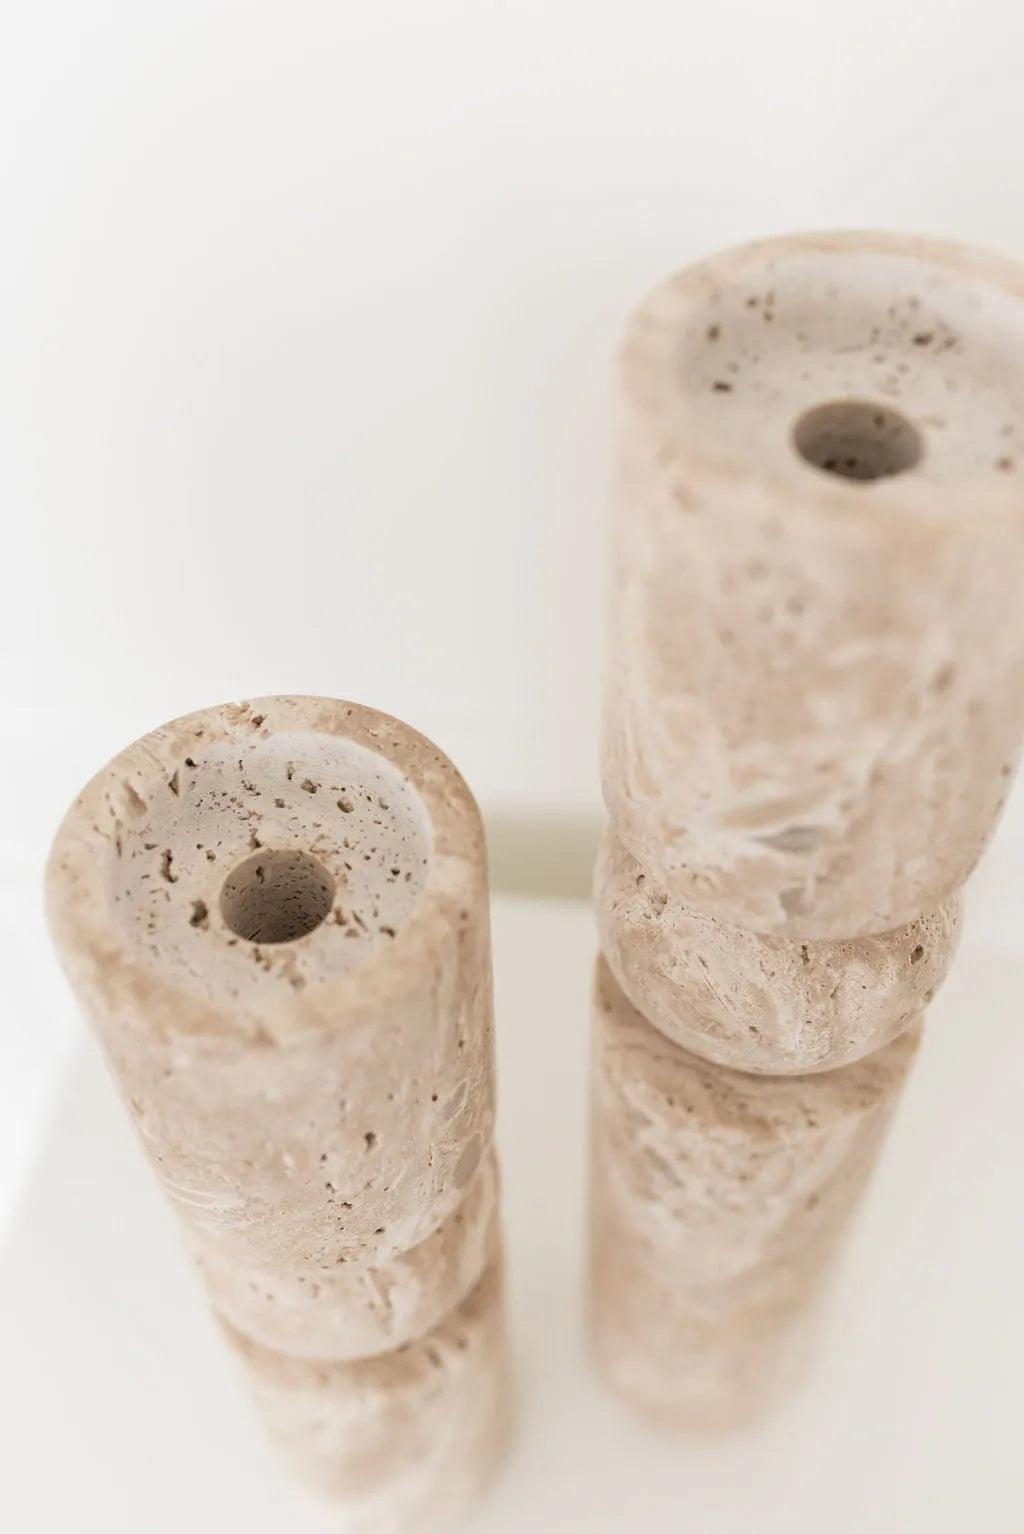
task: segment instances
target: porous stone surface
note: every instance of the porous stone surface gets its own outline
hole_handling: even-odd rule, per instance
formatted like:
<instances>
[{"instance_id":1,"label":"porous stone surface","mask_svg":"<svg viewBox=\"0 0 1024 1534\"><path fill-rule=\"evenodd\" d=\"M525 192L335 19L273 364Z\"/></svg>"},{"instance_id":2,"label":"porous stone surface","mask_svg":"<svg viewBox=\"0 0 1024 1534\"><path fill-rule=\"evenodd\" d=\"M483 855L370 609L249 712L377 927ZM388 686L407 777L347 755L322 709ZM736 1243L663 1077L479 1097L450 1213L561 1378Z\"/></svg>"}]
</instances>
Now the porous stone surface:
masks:
<instances>
[{"instance_id":1,"label":"porous stone surface","mask_svg":"<svg viewBox=\"0 0 1024 1534\"><path fill-rule=\"evenodd\" d=\"M261 1348L222 1322L222 1328L240 1363L268 1433L299 1477L317 1493L338 1503L346 1528L366 1534L396 1534L427 1529L445 1531L486 1482L506 1441L509 1409L509 1358L504 1318L502 1262L496 1255L481 1282L446 1320L425 1336L383 1356L351 1363L324 1364L288 1357Z\"/></svg>"},{"instance_id":2,"label":"porous stone surface","mask_svg":"<svg viewBox=\"0 0 1024 1534\"><path fill-rule=\"evenodd\" d=\"M604 956L624 992L640 1013L669 1039L701 1057L744 1072L796 1074L835 1069L882 1048L916 1021L945 978L961 932L962 898L956 894L935 911L893 931L847 940L797 940L740 930L684 906L655 875L646 874L609 829L601 842L594 880L594 902Z\"/></svg>"},{"instance_id":3,"label":"porous stone surface","mask_svg":"<svg viewBox=\"0 0 1024 1534\"><path fill-rule=\"evenodd\" d=\"M619 464L603 756L604 791L616 832L638 862L687 908L751 931L803 938L844 939L891 931L936 910L962 886L988 840L1004 802L1024 732L1024 637L1019 594L1024 582L1024 275L1016 264L956 245L881 234L828 234L773 240L726 253L673 276L646 299L630 321L621 352Z\"/></svg>"},{"instance_id":4,"label":"porous stone surface","mask_svg":"<svg viewBox=\"0 0 1024 1534\"><path fill-rule=\"evenodd\" d=\"M488 1150L461 1204L431 1235L410 1250L372 1267L354 1262L323 1265L297 1272L291 1265L279 1271L256 1268L225 1257L214 1244L207 1252L192 1239L193 1254L213 1309L237 1330L262 1347L302 1359L342 1361L371 1357L396 1349L438 1325L478 1283L497 1246L499 1223L499 1180L495 1152Z\"/></svg>"},{"instance_id":5,"label":"porous stone surface","mask_svg":"<svg viewBox=\"0 0 1024 1534\"><path fill-rule=\"evenodd\" d=\"M866 1060L821 1075L769 1077L731 1071L687 1053L650 1025L624 996L603 959L598 962L594 1004L590 1293L596 1350L609 1378L664 1417L676 1414L682 1426L706 1413L709 1424L740 1420L769 1394L788 1367L781 1344L820 1282L868 1178L919 1042L918 1025Z\"/></svg>"},{"instance_id":6,"label":"porous stone surface","mask_svg":"<svg viewBox=\"0 0 1024 1534\"><path fill-rule=\"evenodd\" d=\"M209 709L172 722L132 745L98 774L69 811L54 844L48 874L49 918L62 963L97 1035L154 1170L174 1208L206 1252L277 1273L387 1263L429 1237L461 1205L491 1140L493 1124L493 1031L486 863L480 814L464 782L446 757L414 730L374 710L322 698L274 697Z\"/></svg>"}]
</instances>

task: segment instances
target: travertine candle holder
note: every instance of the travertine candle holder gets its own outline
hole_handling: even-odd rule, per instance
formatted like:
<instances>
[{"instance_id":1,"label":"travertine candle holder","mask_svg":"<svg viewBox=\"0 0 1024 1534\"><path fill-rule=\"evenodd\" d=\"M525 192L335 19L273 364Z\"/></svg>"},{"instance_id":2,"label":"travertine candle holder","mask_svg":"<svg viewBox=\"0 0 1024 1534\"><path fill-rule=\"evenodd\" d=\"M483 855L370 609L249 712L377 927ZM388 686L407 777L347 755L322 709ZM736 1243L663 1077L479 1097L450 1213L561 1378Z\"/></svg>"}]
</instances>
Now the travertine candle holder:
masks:
<instances>
[{"instance_id":1,"label":"travertine candle holder","mask_svg":"<svg viewBox=\"0 0 1024 1534\"><path fill-rule=\"evenodd\" d=\"M1004 801L1024 732L1024 636L1019 595L1024 583L1024 273L1014 264L954 245L882 234L832 234L767 241L718 256L672 277L644 301L629 324L621 355L619 488L615 538L603 779L616 834L640 864L689 909L751 931L841 940L894 930L934 911L960 888L984 847Z\"/></svg>"},{"instance_id":2,"label":"travertine candle holder","mask_svg":"<svg viewBox=\"0 0 1024 1534\"><path fill-rule=\"evenodd\" d=\"M396 720L368 709L324 699L276 697L205 710L162 727L124 751L87 785L56 836L48 877L49 918L61 959L132 1116L140 1141L183 1226L216 1308L257 1344L322 1364L381 1354L441 1325L476 1286L497 1244L492 1002L486 857L479 811L456 769L430 742Z\"/></svg>"},{"instance_id":3,"label":"travertine candle holder","mask_svg":"<svg viewBox=\"0 0 1024 1534\"><path fill-rule=\"evenodd\" d=\"M608 1377L645 1408L688 1424L735 1421L755 1411L790 1369L791 1348L914 1052L920 1014L944 979L959 937L961 888L991 834L1011 783L1024 728L1024 271L997 257L947 244L882 234L829 234L774 240L726 253L674 276L643 302L628 326L621 356L618 472L602 777L611 824L598 861L594 897L609 973L601 979L594 1115L591 1284L596 1348Z\"/></svg>"},{"instance_id":4,"label":"travertine candle holder","mask_svg":"<svg viewBox=\"0 0 1024 1534\"><path fill-rule=\"evenodd\" d=\"M919 1024L867 1060L813 1076L765 1077L728 1070L687 1053L651 1026L627 1000L603 960L598 965L594 1002L590 1284L595 1338L602 1367L608 1378L646 1410L685 1427L724 1427L752 1417L790 1376L793 1338L835 1255L838 1239L860 1198L919 1043Z\"/></svg>"},{"instance_id":5,"label":"travertine candle holder","mask_svg":"<svg viewBox=\"0 0 1024 1534\"><path fill-rule=\"evenodd\" d=\"M180 1216L209 1245L255 1264L309 1266L338 1260L384 1261L417 1245L461 1203L493 1129L492 1025L486 874L480 820L471 796L451 764L416 732L374 711L320 699L274 698L204 711L163 727L122 753L89 784L57 834L49 874L50 919L63 963L97 1034L158 1177Z\"/></svg>"},{"instance_id":6,"label":"travertine candle holder","mask_svg":"<svg viewBox=\"0 0 1024 1534\"><path fill-rule=\"evenodd\" d=\"M453 1520L478 1493L506 1442L510 1393L503 1307L502 1263L499 1257L461 1305L432 1332L384 1356L348 1363L319 1364L266 1351L223 1323L222 1329L241 1365L267 1430L297 1476L319 1495L344 1505L348 1531L432 1530L449 1534Z\"/></svg>"},{"instance_id":7,"label":"travertine candle holder","mask_svg":"<svg viewBox=\"0 0 1024 1534\"><path fill-rule=\"evenodd\" d=\"M938 910L894 931L848 940L796 940L745 931L686 908L661 885L656 875L647 875L610 831L604 832L595 873L595 906L603 952L621 987L645 1018L684 1049L737 1070L782 1074L834 1069L882 1048L918 1018L944 980L960 935L962 899L956 894Z\"/></svg>"}]
</instances>

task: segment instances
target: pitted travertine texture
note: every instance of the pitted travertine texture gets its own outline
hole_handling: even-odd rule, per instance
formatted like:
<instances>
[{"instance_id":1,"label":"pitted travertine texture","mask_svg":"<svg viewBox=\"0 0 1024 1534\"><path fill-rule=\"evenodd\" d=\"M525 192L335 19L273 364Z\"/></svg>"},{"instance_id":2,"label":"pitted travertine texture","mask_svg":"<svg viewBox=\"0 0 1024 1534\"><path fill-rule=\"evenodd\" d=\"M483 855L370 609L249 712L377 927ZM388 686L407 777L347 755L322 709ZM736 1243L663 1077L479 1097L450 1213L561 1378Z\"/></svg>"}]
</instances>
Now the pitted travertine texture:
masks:
<instances>
[{"instance_id":1,"label":"pitted travertine texture","mask_svg":"<svg viewBox=\"0 0 1024 1534\"><path fill-rule=\"evenodd\" d=\"M653 875L646 874L609 830L604 833L595 874L595 907L604 955L623 991L648 1022L686 1050L736 1070L772 1074L797 1074L837 1068L882 1048L916 1021L944 980L960 935L962 900L957 894L935 912L894 931L846 941L789 939L742 931L682 906Z\"/></svg>"},{"instance_id":2,"label":"pitted travertine texture","mask_svg":"<svg viewBox=\"0 0 1024 1534\"><path fill-rule=\"evenodd\" d=\"M260 1348L223 1324L226 1335L240 1361L268 1433L290 1462L296 1474L321 1495L337 1501L352 1534L396 1534L433 1528L448 1534L454 1519L481 1489L506 1441L509 1403L509 1361L503 1309L502 1265L499 1257L460 1307L429 1334L385 1356L352 1363L322 1364L288 1357Z\"/></svg>"},{"instance_id":3,"label":"pitted travertine texture","mask_svg":"<svg viewBox=\"0 0 1024 1534\"><path fill-rule=\"evenodd\" d=\"M460 775L432 743L392 718L355 705L314 698L270 698L205 710L160 728L122 753L92 781L69 812L55 841L48 876L49 916L62 962L100 1040L150 1161L178 1213L206 1251L271 1272L386 1262L424 1241L459 1206L490 1143L493 1125L492 1006L485 850L478 810Z\"/></svg>"},{"instance_id":4,"label":"pitted travertine texture","mask_svg":"<svg viewBox=\"0 0 1024 1534\"><path fill-rule=\"evenodd\" d=\"M297 1358L340 1361L371 1357L400 1347L439 1324L477 1284L497 1246L499 1182L494 1150L487 1152L463 1202L425 1241L374 1268L350 1262L315 1267L299 1272L290 1267L280 1272L262 1270L225 1258L216 1248L206 1253L191 1243L212 1307L237 1330L260 1346Z\"/></svg>"},{"instance_id":5,"label":"pitted travertine texture","mask_svg":"<svg viewBox=\"0 0 1024 1534\"><path fill-rule=\"evenodd\" d=\"M648 1024L621 992L603 959L598 962L594 1012L591 1296L597 1348L612 1382L650 1380L650 1409L688 1422L706 1410L716 1418L742 1417L751 1402L728 1400L733 1384L759 1394L774 1389L772 1352L817 1286L864 1186L917 1047L921 1028L915 1027L872 1057L831 1072L812 1076L766 1077L733 1072L690 1055Z\"/></svg>"},{"instance_id":6,"label":"pitted travertine texture","mask_svg":"<svg viewBox=\"0 0 1024 1534\"><path fill-rule=\"evenodd\" d=\"M1017 265L958 246L886 235L839 234L776 240L730 252L674 276L645 301L628 327L621 355L619 473L604 740L603 787L616 832L635 858L688 908L741 928L803 939L845 939L893 930L935 910L961 887L985 846L1004 802L1024 729L1024 320L1024 276ZM921 439L922 458L904 472L864 482L825 473L797 452L793 433L805 413L826 403L866 401L881 424L898 411Z\"/></svg>"}]
</instances>

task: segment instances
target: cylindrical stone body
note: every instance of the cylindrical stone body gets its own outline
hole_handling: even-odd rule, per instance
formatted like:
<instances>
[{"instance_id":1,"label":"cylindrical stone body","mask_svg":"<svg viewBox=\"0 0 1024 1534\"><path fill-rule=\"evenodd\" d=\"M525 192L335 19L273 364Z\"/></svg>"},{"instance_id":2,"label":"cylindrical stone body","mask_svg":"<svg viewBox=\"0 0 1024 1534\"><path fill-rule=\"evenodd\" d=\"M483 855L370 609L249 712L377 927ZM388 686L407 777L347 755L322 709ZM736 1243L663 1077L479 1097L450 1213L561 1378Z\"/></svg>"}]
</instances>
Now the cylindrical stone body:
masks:
<instances>
[{"instance_id":1,"label":"cylindrical stone body","mask_svg":"<svg viewBox=\"0 0 1024 1534\"><path fill-rule=\"evenodd\" d=\"M825 1265L795 1274L783 1265L750 1299L741 1293L714 1304L694 1298L676 1276L673 1260L675 1244L663 1245L638 1213L633 1196L620 1179L613 1154L596 1129L590 1171L589 1321L593 1356L602 1378L633 1410L662 1428L691 1435L725 1433L745 1428L762 1418L803 1373L828 1269Z\"/></svg>"},{"instance_id":2,"label":"cylindrical stone body","mask_svg":"<svg viewBox=\"0 0 1024 1534\"><path fill-rule=\"evenodd\" d=\"M960 936L962 899L957 893L937 910L893 931L847 940L800 940L740 930L684 906L655 874L645 873L610 830L605 830L595 872L594 899L603 952L621 988L647 1021L684 1049L732 1069L767 1074L797 1074L834 1069L879 1050L916 1021L943 982Z\"/></svg>"},{"instance_id":3,"label":"cylindrical stone body","mask_svg":"<svg viewBox=\"0 0 1024 1534\"><path fill-rule=\"evenodd\" d=\"M629 325L621 355L619 467L603 768L605 794L616 833L641 866L687 909L743 929L794 938L843 940L892 931L934 913L961 887L993 830L1017 759L1024 725L1024 629L1019 620L1024 568L1024 274L1012 263L958 246L886 235L840 234L773 240L719 256L670 279L642 304Z\"/></svg>"},{"instance_id":4,"label":"cylindrical stone body","mask_svg":"<svg viewBox=\"0 0 1024 1534\"><path fill-rule=\"evenodd\" d=\"M301 1479L322 1496L339 1501L345 1509L346 1529L365 1534L432 1529L446 1532L487 1478L505 1442L509 1399L507 1338L504 1325L501 1260L497 1257L464 1303L430 1333L386 1355L350 1363L322 1364L276 1354L255 1344L223 1323L222 1328L241 1364L268 1433Z\"/></svg>"},{"instance_id":5,"label":"cylindrical stone body","mask_svg":"<svg viewBox=\"0 0 1024 1534\"><path fill-rule=\"evenodd\" d=\"M368 1358L398 1348L437 1326L479 1281L498 1242L499 1182L495 1152L488 1150L462 1202L429 1237L407 1251L373 1267L349 1261L299 1271L286 1267L279 1271L250 1266L191 1240L190 1245L213 1309L236 1330L258 1345L295 1358L340 1361Z\"/></svg>"},{"instance_id":6,"label":"cylindrical stone body","mask_svg":"<svg viewBox=\"0 0 1024 1534\"><path fill-rule=\"evenodd\" d=\"M461 1204L490 1143L493 1129L492 1002L485 852L479 812L459 774L433 745L408 727L369 709L324 699L272 698L205 710L162 727L124 751L89 784L60 827L48 872L48 914L64 967L96 1033L161 1185L196 1243L219 1260L282 1274L385 1264L426 1240Z\"/></svg>"},{"instance_id":7,"label":"cylindrical stone body","mask_svg":"<svg viewBox=\"0 0 1024 1534\"><path fill-rule=\"evenodd\" d=\"M681 1427L725 1427L759 1411L789 1371L791 1344L820 1285L868 1176L919 1042L918 1025L866 1060L817 1076L765 1077L731 1071L687 1053L646 1022L622 993L603 960L598 965L594 1007L590 1294L595 1348L607 1379L644 1409Z\"/></svg>"}]
</instances>

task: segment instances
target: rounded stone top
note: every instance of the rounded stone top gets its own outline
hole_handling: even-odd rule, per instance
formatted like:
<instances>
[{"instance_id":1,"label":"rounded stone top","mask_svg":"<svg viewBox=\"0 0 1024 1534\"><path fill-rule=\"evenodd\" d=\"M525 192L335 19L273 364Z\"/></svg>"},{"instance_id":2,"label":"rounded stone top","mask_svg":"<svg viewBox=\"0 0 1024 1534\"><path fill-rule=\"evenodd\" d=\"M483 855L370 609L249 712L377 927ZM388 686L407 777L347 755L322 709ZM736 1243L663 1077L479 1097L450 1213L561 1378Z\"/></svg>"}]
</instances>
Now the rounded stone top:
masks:
<instances>
[{"instance_id":1,"label":"rounded stone top","mask_svg":"<svg viewBox=\"0 0 1024 1534\"><path fill-rule=\"evenodd\" d=\"M661 1148L661 1165L652 1157L648 1169L661 1178L674 1159L690 1160L690 1175L721 1180L725 1168L717 1153L723 1143L762 1150L769 1159L783 1160L789 1146L825 1141L864 1116L886 1109L914 1059L922 1037L921 1018L875 1053L829 1071L807 1075L754 1074L710 1062L681 1048L648 1022L621 989L603 955L597 959L593 994L594 1046L598 1090L629 1108L625 1119L632 1142L640 1146L652 1131ZM714 1211L715 1199L709 1194L704 1207ZM670 1177L678 1191L685 1184ZM801 1156L802 1170L810 1166Z\"/></svg>"},{"instance_id":2,"label":"rounded stone top","mask_svg":"<svg viewBox=\"0 0 1024 1534\"><path fill-rule=\"evenodd\" d=\"M841 517L899 516L933 530L945 520L1024 515L1024 269L994 255L950 242L872 232L838 232L770 239L722 253L672 276L645 299L628 324L619 362L627 474L631 453L659 462L685 493L695 485L757 511L790 503L807 503Z\"/></svg>"},{"instance_id":3,"label":"rounded stone top","mask_svg":"<svg viewBox=\"0 0 1024 1534\"><path fill-rule=\"evenodd\" d=\"M313 1028L334 1026L357 1006L385 1007L389 996L413 990L433 969L433 954L472 921L486 920L486 858L482 825L476 803L454 765L422 735L385 714L355 704L315 697L272 697L207 709L166 724L125 749L94 777L68 812L55 840L47 875L48 916L64 963L86 995L97 995L108 1010L144 1011L150 1023L171 1032L284 1040Z\"/></svg>"}]
</instances>

